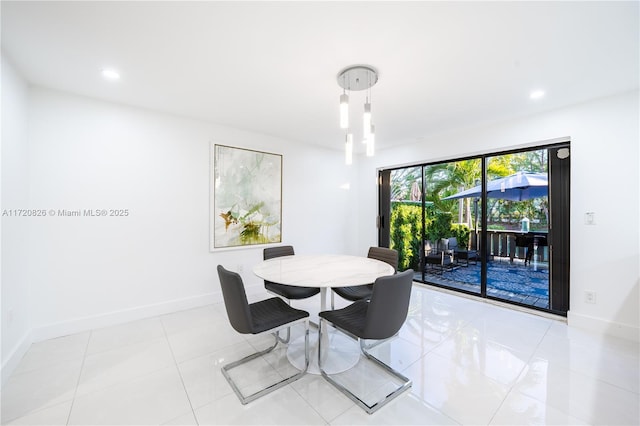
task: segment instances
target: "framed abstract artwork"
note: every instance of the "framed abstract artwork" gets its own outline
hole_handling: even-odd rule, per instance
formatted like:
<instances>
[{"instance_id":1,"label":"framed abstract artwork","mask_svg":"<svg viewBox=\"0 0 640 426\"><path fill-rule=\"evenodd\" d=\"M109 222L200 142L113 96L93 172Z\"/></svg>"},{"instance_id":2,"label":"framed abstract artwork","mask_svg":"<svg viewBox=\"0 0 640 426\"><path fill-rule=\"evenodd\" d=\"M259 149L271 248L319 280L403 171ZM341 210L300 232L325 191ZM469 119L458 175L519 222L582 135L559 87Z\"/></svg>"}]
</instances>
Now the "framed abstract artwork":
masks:
<instances>
[{"instance_id":1,"label":"framed abstract artwork","mask_svg":"<svg viewBox=\"0 0 640 426\"><path fill-rule=\"evenodd\" d=\"M211 250L281 242L282 202L282 155L221 145L212 143L211 155L212 159L210 190L211 207L210 212L210 245Z\"/></svg>"}]
</instances>

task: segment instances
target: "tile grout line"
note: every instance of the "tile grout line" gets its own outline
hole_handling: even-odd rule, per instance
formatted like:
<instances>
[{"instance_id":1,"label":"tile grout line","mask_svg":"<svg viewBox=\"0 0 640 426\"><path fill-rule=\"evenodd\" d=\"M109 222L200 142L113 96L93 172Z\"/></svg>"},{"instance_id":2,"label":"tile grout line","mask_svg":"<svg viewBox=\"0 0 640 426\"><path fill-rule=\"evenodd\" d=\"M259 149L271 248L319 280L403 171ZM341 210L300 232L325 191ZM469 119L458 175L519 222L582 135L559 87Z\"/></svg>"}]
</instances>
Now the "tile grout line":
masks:
<instances>
[{"instance_id":1,"label":"tile grout line","mask_svg":"<svg viewBox=\"0 0 640 426\"><path fill-rule=\"evenodd\" d=\"M521 393L514 389L518 382L518 378L520 378L526 367L528 367L530 363L533 359L538 349L545 338L549 332L553 324L552 319L549 323L545 332L537 343L535 347L532 351L523 368L512 385L510 385L508 390L500 404L495 411L489 420L488 424L490 424L503 406L507 398L515 392ZM564 413L568 415L570 413Z\"/></svg>"},{"instance_id":2,"label":"tile grout line","mask_svg":"<svg viewBox=\"0 0 640 426\"><path fill-rule=\"evenodd\" d=\"M549 404L545 401L542 401L535 397L531 395L524 394L520 393L523 395L531 398L537 401L553 408L561 412L567 416L573 417L578 419L586 424L589 424L589 421L578 417L571 413L570 410L565 410L565 407L554 406ZM535 356L537 350L540 346L549 333L553 325L553 321L547 329L547 330L536 347L529 360L530 363ZM583 374L571 369L571 365L564 369L570 373L583 375L585 377L589 377ZM592 378L595 380L600 380L597 378ZM519 393L521 392L515 391Z\"/></svg>"},{"instance_id":3,"label":"tile grout line","mask_svg":"<svg viewBox=\"0 0 640 426\"><path fill-rule=\"evenodd\" d=\"M297 390L293 385L293 383L291 383L286 386L289 387L302 398L312 411L314 411L321 418L322 418L325 423L326 426L329 426L331 423L309 402L302 394L302 393ZM338 416L344 413L342 413L335 417L340 417ZM304 375L309 374L308 372ZM304 377L300 378L303 379ZM350 406L349 409L351 408Z\"/></svg>"},{"instance_id":4,"label":"tile grout line","mask_svg":"<svg viewBox=\"0 0 640 426\"><path fill-rule=\"evenodd\" d=\"M78 389L82 376L86 359L88 352L88 347L92 337L93 333L93 329L89 330L89 334L85 348L79 373L71 403L67 417L66 424L68 426L69 424L75 403L76 398Z\"/></svg>"},{"instance_id":5,"label":"tile grout line","mask_svg":"<svg viewBox=\"0 0 640 426\"><path fill-rule=\"evenodd\" d=\"M191 412L197 425L199 425L199 422L196 416L194 408L185 385L183 376L181 372L171 344L163 321L161 317L158 317L163 330L164 336L171 352L172 357L182 384L187 400L191 409Z\"/></svg>"}]
</instances>

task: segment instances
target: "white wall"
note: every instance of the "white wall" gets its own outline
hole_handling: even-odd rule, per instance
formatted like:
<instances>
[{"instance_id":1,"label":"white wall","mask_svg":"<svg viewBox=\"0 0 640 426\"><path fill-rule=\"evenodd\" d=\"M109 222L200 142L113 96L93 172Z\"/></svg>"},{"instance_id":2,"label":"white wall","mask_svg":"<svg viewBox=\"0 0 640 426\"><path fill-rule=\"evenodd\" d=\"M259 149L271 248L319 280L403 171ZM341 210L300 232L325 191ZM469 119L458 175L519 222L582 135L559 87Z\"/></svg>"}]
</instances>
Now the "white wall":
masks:
<instances>
[{"instance_id":1,"label":"white wall","mask_svg":"<svg viewBox=\"0 0 640 426\"><path fill-rule=\"evenodd\" d=\"M209 182L210 142L283 154L283 243L294 245L297 253L355 253L355 229L343 220L345 208L354 203L353 169L345 166L342 153L208 123L89 99L39 88L29 90L29 139L27 144L24 135L14 143L20 154L10 154L5 161L27 163L31 207L45 210L129 209L129 217L70 217L50 216L25 220L30 226L28 259L15 266L15 280L30 280L28 296L24 291L6 304L16 303L13 310L27 308L31 312L28 341L35 341L83 330L206 304L220 299L216 265L221 264L232 270L240 270L250 293L262 291L262 281L252 274L251 267L262 259L262 248L209 252ZM26 199L26 175L20 181L12 179L6 184L19 200ZM3 265L20 239L3 237ZM3 361L17 354L3 353ZM350 191L340 188L346 183L351 185Z\"/></svg>"},{"instance_id":2,"label":"white wall","mask_svg":"<svg viewBox=\"0 0 640 426\"><path fill-rule=\"evenodd\" d=\"M569 324L637 340L640 329L639 310L640 252L639 223L639 135L640 117L638 92L635 91L509 122L444 134L417 143L380 151L373 160L362 162L359 177L362 197L360 204L365 211L359 233L359 244L363 246L375 242L372 224L366 218L375 216L377 209L377 189L370 184L378 168L443 159L452 159L471 154L492 152L520 146L532 145L569 136L571 141L571 255ZM591 290L597 292L597 304L584 303L584 290ZM584 224L584 212L596 212L596 226L588 226Z\"/></svg>"},{"instance_id":3,"label":"white wall","mask_svg":"<svg viewBox=\"0 0 640 426\"><path fill-rule=\"evenodd\" d=\"M28 255L30 248L28 241L30 218L2 215L1 230L1 292L2 380L6 379L4 372L13 368L16 360L25 352L29 345L28 335L29 327L29 305L28 300L29 266ZM1 171L2 181L1 206L0 211L18 209L27 209L29 205L29 190L28 173L29 169L27 136L28 122L27 84L14 69L11 63L2 58L2 92ZM10 354L17 354L16 358L11 358ZM8 364L11 359L14 364Z\"/></svg>"},{"instance_id":4,"label":"white wall","mask_svg":"<svg viewBox=\"0 0 640 426\"><path fill-rule=\"evenodd\" d=\"M242 272L250 291L258 292L262 283L249 271L261 258L262 248L209 253L209 151L211 142L284 154L283 205L283 242L294 245L298 253L332 252L362 254L378 241L374 222L377 210L376 168L441 159L514 147L566 136L572 140L571 293L570 324L637 339L639 255L638 220L638 92L626 94L507 123L447 134L414 144L379 151L373 160L362 157L351 167L344 167L342 153L199 121L84 98L40 88L29 88L3 59L2 92L2 208L75 209L130 209L127 218L54 217L2 220L2 361L4 378L30 342L83 330L218 301L217 263ZM583 304L583 290L597 291L597 305ZM597 226L588 227L583 224L584 211L595 211Z\"/></svg>"}]
</instances>

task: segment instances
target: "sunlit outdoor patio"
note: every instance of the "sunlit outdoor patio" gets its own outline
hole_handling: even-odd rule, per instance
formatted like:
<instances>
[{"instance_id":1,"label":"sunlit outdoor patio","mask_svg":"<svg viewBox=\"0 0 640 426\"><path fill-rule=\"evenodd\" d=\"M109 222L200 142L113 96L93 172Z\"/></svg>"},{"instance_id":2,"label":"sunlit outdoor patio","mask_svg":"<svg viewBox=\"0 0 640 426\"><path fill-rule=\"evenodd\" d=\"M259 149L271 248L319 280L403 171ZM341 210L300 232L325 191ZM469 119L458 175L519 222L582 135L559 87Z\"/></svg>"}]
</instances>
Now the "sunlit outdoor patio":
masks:
<instances>
[{"instance_id":1,"label":"sunlit outdoor patio","mask_svg":"<svg viewBox=\"0 0 640 426\"><path fill-rule=\"evenodd\" d=\"M525 265L523 259L516 259L512 262L508 259L500 259L496 258L487 262L487 295L492 297L545 309L549 309L549 273L548 262L537 262ZM437 268L427 268L424 275L424 281L434 284L475 293L480 293L480 271L481 265L479 261L475 264L471 263L467 266L457 265L441 270ZM421 273L416 273L416 280L421 281L423 280Z\"/></svg>"},{"instance_id":2,"label":"sunlit outdoor patio","mask_svg":"<svg viewBox=\"0 0 640 426\"><path fill-rule=\"evenodd\" d=\"M483 167L480 158L409 167L392 171L390 178L391 185L390 246L399 251L401 271L413 267L417 281L546 310L551 310L549 265L552 261L549 248L550 228L548 154L547 150L532 150L486 158ZM481 252L486 254L486 271L482 271ZM481 292L483 273L486 273L486 293ZM560 306L561 298L553 309L564 312ZM485 177L481 174L485 166Z\"/></svg>"}]
</instances>

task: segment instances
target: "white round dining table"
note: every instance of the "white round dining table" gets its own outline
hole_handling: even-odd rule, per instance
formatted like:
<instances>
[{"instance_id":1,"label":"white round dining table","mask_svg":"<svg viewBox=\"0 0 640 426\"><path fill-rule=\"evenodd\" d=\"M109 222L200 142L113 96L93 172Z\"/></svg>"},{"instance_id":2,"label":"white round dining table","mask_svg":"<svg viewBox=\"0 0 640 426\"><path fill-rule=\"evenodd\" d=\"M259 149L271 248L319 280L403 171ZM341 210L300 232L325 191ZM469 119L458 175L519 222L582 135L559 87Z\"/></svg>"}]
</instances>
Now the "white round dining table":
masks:
<instances>
[{"instance_id":1,"label":"white round dining table","mask_svg":"<svg viewBox=\"0 0 640 426\"><path fill-rule=\"evenodd\" d=\"M390 264L374 259L360 256L321 254L319 255L295 255L278 257L266 260L254 266L253 271L255 275L265 280L280 284L307 287L320 287L320 311L327 310L326 293L329 288L370 284L380 277L394 274L395 270ZM325 369L329 374L335 374L347 370L357 363L359 356L359 347L353 340L339 333L323 336L323 349L328 347L332 355L326 364ZM304 338L299 338L290 343L287 355L290 362L298 368L302 368L304 364ZM317 364L317 342L311 334L314 343L308 372L314 374L320 374ZM329 341L325 344L325 338Z\"/></svg>"},{"instance_id":2,"label":"white round dining table","mask_svg":"<svg viewBox=\"0 0 640 426\"><path fill-rule=\"evenodd\" d=\"M394 268L387 263L367 257L344 255L319 254L321 255L302 255L282 256L266 260L254 266L253 270L254 274L265 280L280 284L307 287L318 287L324 295L328 288L372 284L378 277L395 274ZM326 297L321 297L321 309L326 310Z\"/></svg>"}]
</instances>

